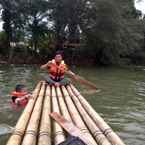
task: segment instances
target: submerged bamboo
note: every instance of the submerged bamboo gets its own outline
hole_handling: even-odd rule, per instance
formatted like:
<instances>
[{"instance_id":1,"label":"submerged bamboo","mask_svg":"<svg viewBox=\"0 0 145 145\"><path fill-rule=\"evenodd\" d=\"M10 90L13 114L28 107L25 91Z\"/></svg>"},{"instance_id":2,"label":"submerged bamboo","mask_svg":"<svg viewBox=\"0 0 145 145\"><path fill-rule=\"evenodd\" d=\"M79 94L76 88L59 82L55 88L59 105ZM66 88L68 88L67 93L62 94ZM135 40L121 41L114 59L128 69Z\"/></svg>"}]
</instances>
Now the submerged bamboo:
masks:
<instances>
[{"instance_id":1,"label":"submerged bamboo","mask_svg":"<svg viewBox=\"0 0 145 145\"><path fill-rule=\"evenodd\" d=\"M109 142L101 131L93 121L84 109L77 97L74 95L70 87L71 86L67 86L67 89L71 97L79 111L79 112L81 115L83 119L87 125L89 129L95 138L99 145L111 145L110 142Z\"/></svg>"},{"instance_id":2,"label":"submerged bamboo","mask_svg":"<svg viewBox=\"0 0 145 145\"><path fill-rule=\"evenodd\" d=\"M36 140L38 129L38 127L40 119L42 104L45 91L45 83L43 83L43 84L40 91L39 96L36 103L34 107L34 109L31 116L28 126L26 130L24 138L22 142L22 145L36 145Z\"/></svg>"},{"instance_id":3,"label":"submerged bamboo","mask_svg":"<svg viewBox=\"0 0 145 145\"><path fill-rule=\"evenodd\" d=\"M29 120L32 112L33 108L38 96L41 86L41 82L39 83L38 84L33 92L32 96L33 98L34 99L30 99L27 105L18 121L16 125L15 130L10 138L7 143L7 145L20 145L23 136Z\"/></svg>"},{"instance_id":4,"label":"submerged bamboo","mask_svg":"<svg viewBox=\"0 0 145 145\"><path fill-rule=\"evenodd\" d=\"M54 131L53 136L54 134L54 144L57 145L64 141L65 139L64 132L62 128L58 123L54 122L53 121L53 126L54 130L52 131ZM56 96L56 91L54 86L52 86L52 90L51 94L52 100L52 108L53 112L56 112L60 114L60 111L58 103Z\"/></svg>"},{"instance_id":5,"label":"submerged bamboo","mask_svg":"<svg viewBox=\"0 0 145 145\"><path fill-rule=\"evenodd\" d=\"M40 128L39 132L38 145L51 145L51 130L52 132L51 127L51 123L49 113L50 115L51 109L51 98L50 94L51 92L50 88L51 90L50 86L47 86L46 91L44 102L42 115L41 120Z\"/></svg>"},{"instance_id":6,"label":"submerged bamboo","mask_svg":"<svg viewBox=\"0 0 145 145\"><path fill-rule=\"evenodd\" d=\"M77 96L83 106L94 121L97 125L102 131L106 136L110 142L114 145L125 145L116 133L114 132L113 131L109 126L101 117L91 106L84 98L79 92L73 85L70 85L73 92L74 92L75 96Z\"/></svg>"},{"instance_id":7,"label":"submerged bamboo","mask_svg":"<svg viewBox=\"0 0 145 145\"><path fill-rule=\"evenodd\" d=\"M65 87L63 86L62 85L62 89L64 96L64 98L68 107L68 109L74 122L77 127L81 130L85 137L87 137L87 138L90 142L91 145L97 145L96 141L94 139L91 135L89 131L84 123L77 110L73 103L73 102L70 97Z\"/></svg>"}]
</instances>

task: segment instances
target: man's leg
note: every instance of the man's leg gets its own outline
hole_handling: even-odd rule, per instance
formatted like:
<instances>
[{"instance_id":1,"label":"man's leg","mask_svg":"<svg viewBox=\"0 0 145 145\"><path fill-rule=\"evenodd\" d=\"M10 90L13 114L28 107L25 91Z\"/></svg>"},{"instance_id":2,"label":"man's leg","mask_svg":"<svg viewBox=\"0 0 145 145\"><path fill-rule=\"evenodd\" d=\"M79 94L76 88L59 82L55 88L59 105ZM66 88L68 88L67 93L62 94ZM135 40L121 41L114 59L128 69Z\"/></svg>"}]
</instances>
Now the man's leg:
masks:
<instances>
[{"instance_id":1,"label":"man's leg","mask_svg":"<svg viewBox=\"0 0 145 145\"><path fill-rule=\"evenodd\" d=\"M64 85L65 86L70 84L70 80L66 78L62 79L60 82L59 80L60 85Z\"/></svg>"},{"instance_id":2,"label":"man's leg","mask_svg":"<svg viewBox=\"0 0 145 145\"><path fill-rule=\"evenodd\" d=\"M45 81L50 85L54 85L56 82L49 77L51 76L47 76L46 78L45 76Z\"/></svg>"}]
</instances>

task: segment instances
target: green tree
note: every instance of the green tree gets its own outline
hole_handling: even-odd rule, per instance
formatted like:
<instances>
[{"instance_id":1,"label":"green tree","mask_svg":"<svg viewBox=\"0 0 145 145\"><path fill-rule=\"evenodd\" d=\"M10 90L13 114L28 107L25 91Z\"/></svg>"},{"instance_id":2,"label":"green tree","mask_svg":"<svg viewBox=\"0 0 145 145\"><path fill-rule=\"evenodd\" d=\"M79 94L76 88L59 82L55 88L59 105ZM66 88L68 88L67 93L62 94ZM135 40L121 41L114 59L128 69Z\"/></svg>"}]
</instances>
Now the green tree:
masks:
<instances>
[{"instance_id":1,"label":"green tree","mask_svg":"<svg viewBox=\"0 0 145 145\"><path fill-rule=\"evenodd\" d=\"M27 31L27 35L31 35L30 36L32 40L33 44L32 44L35 52L37 52L37 47L40 37L41 37L47 33L48 31L48 26L47 28L48 21L47 23L48 15L48 2L43 0L32 0L27 3L28 4L27 19L27 23L26 27Z\"/></svg>"},{"instance_id":2,"label":"green tree","mask_svg":"<svg viewBox=\"0 0 145 145\"><path fill-rule=\"evenodd\" d=\"M98 62L102 64L115 64L120 62L122 56L123 57L128 57L134 54L137 50L141 51L141 49L143 42L143 24L136 19L133 6L133 2L129 1L129 2L118 1L110 0L112 1L103 0L100 0L96 1L89 2L89 6L86 10L86 12L82 19L83 20L82 27L84 36L85 35L87 47L87 55L94 59ZM128 8L126 8L125 4L129 3Z\"/></svg>"},{"instance_id":3,"label":"green tree","mask_svg":"<svg viewBox=\"0 0 145 145\"><path fill-rule=\"evenodd\" d=\"M56 47L59 48L63 47L62 46L62 43L66 40L70 42L71 43L76 42L77 39L79 39L79 32L78 28L80 27L81 21L81 16L83 12L85 1L81 0L59 0L61 1L54 0L50 0L50 3L49 1L51 11L50 16L52 20L54 23L54 29L56 33L56 39L57 43ZM66 26L68 30L66 31L65 32Z\"/></svg>"},{"instance_id":4,"label":"green tree","mask_svg":"<svg viewBox=\"0 0 145 145\"><path fill-rule=\"evenodd\" d=\"M24 22L24 17L23 13L24 7L23 2L20 0L10 0L12 1L8 0L1 0L0 3L2 7L2 19L4 23L3 24L3 28L6 34L7 41L6 46L6 48L9 48L8 53L9 51L9 62L10 62L13 56L13 50L15 49L11 48L10 47L10 42L14 42L19 41L20 36L19 38L18 35L19 37L18 33L21 34L19 33L23 30Z\"/></svg>"}]
</instances>

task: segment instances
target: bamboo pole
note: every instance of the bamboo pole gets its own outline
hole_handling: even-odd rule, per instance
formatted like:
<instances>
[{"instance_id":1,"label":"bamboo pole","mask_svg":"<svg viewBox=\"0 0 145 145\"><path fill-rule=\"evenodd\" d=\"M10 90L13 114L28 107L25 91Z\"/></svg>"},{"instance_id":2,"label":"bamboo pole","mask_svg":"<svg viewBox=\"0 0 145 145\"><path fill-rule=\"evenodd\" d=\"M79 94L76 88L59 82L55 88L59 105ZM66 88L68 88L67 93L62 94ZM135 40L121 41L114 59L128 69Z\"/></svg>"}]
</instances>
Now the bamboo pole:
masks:
<instances>
[{"instance_id":1,"label":"bamboo pole","mask_svg":"<svg viewBox=\"0 0 145 145\"><path fill-rule=\"evenodd\" d=\"M56 87L57 97L60 107L61 113L62 111L63 116L65 116L65 117L68 121L72 121L72 119L66 105L64 99L63 100L63 95L61 91L60 87Z\"/></svg>"},{"instance_id":2,"label":"bamboo pole","mask_svg":"<svg viewBox=\"0 0 145 145\"><path fill-rule=\"evenodd\" d=\"M62 128L57 122L53 122L54 134L53 133L54 137L54 144L57 145L61 143L65 140L64 132ZM55 88L56 87L52 86L52 91L51 95L52 99L52 108L53 112L56 112L60 114L60 112L58 102L56 97L56 93Z\"/></svg>"},{"instance_id":3,"label":"bamboo pole","mask_svg":"<svg viewBox=\"0 0 145 145\"><path fill-rule=\"evenodd\" d=\"M39 132L38 145L51 145L51 123L49 113L50 115L51 109L51 105L50 90L51 92L50 88L51 90L50 86L47 86L46 91L44 102L42 115L41 120L40 128Z\"/></svg>"},{"instance_id":4,"label":"bamboo pole","mask_svg":"<svg viewBox=\"0 0 145 145\"><path fill-rule=\"evenodd\" d=\"M71 99L65 87L63 86L62 85L62 90L64 97L65 101L67 104L68 109L75 124L82 132L87 139L88 139L91 145L97 145L96 141L94 139L91 135L89 131L83 121L78 112Z\"/></svg>"},{"instance_id":5,"label":"bamboo pole","mask_svg":"<svg viewBox=\"0 0 145 145\"><path fill-rule=\"evenodd\" d=\"M71 88L75 95L76 96L77 96L83 106L94 121L97 125L102 131L108 139L113 145L125 145L119 137L110 127L103 119L91 106L84 98L79 92L73 85L70 85Z\"/></svg>"},{"instance_id":6,"label":"bamboo pole","mask_svg":"<svg viewBox=\"0 0 145 145\"><path fill-rule=\"evenodd\" d=\"M21 145L36 145L36 136L37 138L38 127L40 119L42 104L45 91L45 83L43 83L43 84L40 91L39 96L36 103L34 107L34 109L31 116L29 123L26 130L25 135L24 137Z\"/></svg>"},{"instance_id":7,"label":"bamboo pole","mask_svg":"<svg viewBox=\"0 0 145 145\"><path fill-rule=\"evenodd\" d=\"M29 120L33 109L35 103L39 93L41 85L41 82L39 83L38 84L33 92L32 96L33 98L34 99L30 99L21 116L18 121L16 125L15 130L10 138L7 143L7 145L20 145L23 136Z\"/></svg>"},{"instance_id":8,"label":"bamboo pole","mask_svg":"<svg viewBox=\"0 0 145 145\"><path fill-rule=\"evenodd\" d=\"M79 112L81 115L83 119L87 125L89 129L95 138L99 145L111 145L104 135L94 122L87 113L82 106L79 100L73 93L70 87L71 86L67 86L67 91L68 89L69 94L74 102L79 111Z\"/></svg>"}]
</instances>

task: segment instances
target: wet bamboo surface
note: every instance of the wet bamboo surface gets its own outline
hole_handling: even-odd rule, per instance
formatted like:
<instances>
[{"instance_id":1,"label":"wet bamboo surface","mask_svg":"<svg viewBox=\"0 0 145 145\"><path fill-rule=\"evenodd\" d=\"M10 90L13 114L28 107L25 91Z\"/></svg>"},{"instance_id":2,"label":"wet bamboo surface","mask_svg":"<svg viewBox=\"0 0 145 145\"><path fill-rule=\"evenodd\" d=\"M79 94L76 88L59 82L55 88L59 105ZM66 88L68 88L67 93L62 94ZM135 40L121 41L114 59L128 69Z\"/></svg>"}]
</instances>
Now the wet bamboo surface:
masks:
<instances>
[{"instance_id":1,"label":"wet bamboo surface","mask_svg":"<svg viewBox=\"0 0 145 145\"><path fill-rule=\"evenodd\" d=\"M66 139L69 134L65 132L59 124L52 119L51 119L49 114L52 112L56 112L60 114L69 121L72 121L80 130L84 136L88 141L88 145L125 145L122 141L117 135L101 117L91 106L75 87L73 85L57 87L47 85L44 81L39 82L33 92L33 97L28 103L18 121L16 125L15 130L12 134L7 143L7 145L58 145Z\"/></svg>"}]
</instances>

